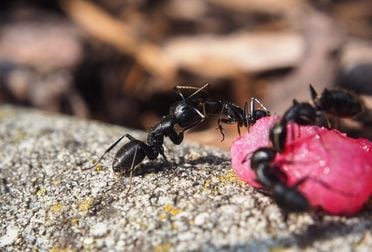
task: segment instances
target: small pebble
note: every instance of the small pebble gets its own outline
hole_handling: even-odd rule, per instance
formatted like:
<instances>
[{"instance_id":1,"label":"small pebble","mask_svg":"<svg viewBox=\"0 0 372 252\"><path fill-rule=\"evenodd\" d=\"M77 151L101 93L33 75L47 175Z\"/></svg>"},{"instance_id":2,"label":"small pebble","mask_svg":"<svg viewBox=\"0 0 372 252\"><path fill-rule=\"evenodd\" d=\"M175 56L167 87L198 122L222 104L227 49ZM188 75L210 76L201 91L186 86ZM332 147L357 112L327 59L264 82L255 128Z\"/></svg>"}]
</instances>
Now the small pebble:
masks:
<instances>
[{"instance_id":1,"label":"small pebble","mask_svg":"<svg viewBox=\"0 0 372 252\"><path fill-rule=\"evenodd\" d=\"M7 228L7 231L5 235L1 237L0 238L0 247L3 247L12 244L17 238L19 234L19 228L13 225L9 225Z\"/></svg>"},{"instance_id":2,"label":"small pebble","mask_svg":"<svg viewBox=\"0 0 372 252\"><path fill-rule=\"evenodd\" d=\"M99 223L95 224L91 229L90 232L94 237L100 237L104 236L107 232L108 231L107 224L103 223Z\"/></svg>"}]
</instances>

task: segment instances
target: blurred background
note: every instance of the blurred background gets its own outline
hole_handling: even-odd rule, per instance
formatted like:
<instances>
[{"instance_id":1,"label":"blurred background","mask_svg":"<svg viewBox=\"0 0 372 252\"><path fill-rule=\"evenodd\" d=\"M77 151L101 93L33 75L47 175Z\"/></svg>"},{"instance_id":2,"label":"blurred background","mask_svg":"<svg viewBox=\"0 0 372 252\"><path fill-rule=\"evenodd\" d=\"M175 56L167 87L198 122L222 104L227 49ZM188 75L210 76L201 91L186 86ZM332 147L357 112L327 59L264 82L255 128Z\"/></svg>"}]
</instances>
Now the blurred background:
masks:
<instances>
[{"instance_id":1,"label":"blurred background","mask_svg":"<svg viewBox=\"0 0 372 252\"><path fill-rule=\"evenodd\" d=\"M337 85L350 89L364 96L367 104L371 108L372 83L372 0L203 0L106 0L86 1L78 0L40 1L2 0L0 4L0 102L32 107L48 111L67 114L82 118L93 119L138 129L147 130L168 113L170 105L179 99L173 90L174 85L185 85L200 86L209 82L212 98L231 101L241 106L252 96L258 97L272 113L283 113L290 105L293 98L309 100L308 83L313 84L320 92L323 88ZM186 139L228 148L237 134L235 125L226 126L226 140L221 143L221 137L216 127L216 119L212 119L191 132ZM372 138L371 119L362 119L360 123L345 123L351 135Z\"/></svg>"}]
</instances>

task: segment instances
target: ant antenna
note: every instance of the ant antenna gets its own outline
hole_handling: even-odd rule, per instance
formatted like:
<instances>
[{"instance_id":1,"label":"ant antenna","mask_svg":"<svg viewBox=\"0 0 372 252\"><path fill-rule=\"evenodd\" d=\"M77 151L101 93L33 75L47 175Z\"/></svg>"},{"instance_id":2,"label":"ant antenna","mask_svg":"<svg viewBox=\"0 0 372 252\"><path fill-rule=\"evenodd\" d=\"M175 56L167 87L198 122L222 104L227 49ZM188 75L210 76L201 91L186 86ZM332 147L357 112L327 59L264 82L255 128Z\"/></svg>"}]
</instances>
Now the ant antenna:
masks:
<instances>
[{"instance_id":1,"label":"ant antenna","mask_svg":"<svg viewBox=\"0 0 372 252\"><path fill-rule=\"evenodd\" d=\"M243 111L243 117L245 120L244 125L247 129L249 133L249 126L248 128L250 116L248 112L248 103L249 102L245 101Z\"/></svg>"},{"instance_id":2,"label":"ant antenna","mask_svg":"<svg viewBox=\"0 0 372 252\"><path fill-rule=\"evenodd\" d=\"M181 100L185 100L185 99L181 91L181 89L185 89L185 87L183 86L178 86L174 87L174 88L178 95L181 95L179 96L183 99Z\"/></svg>"},{"instance_id":3,"label":"ant antenna","mask_svg":"<svg viewBox=\"0 0 372 252\"><path fill-rule=\"evenodd\" d=\"M191 99L192 98L203 90L209 86L208 82L207 84L204 85L198 89L196 91L186 98L187 99Z\"/></svg>"},{"instance_id":4,"label":"ant antenna","mask_svg":"<svg viewBox=\"0 0 372 252\"><path fill-rule=\"evenodd\" d=\"M181 86L179 85L174 87L174 88L178 94L183 99L181 100L186 100L193 97L194 96L200 92L204 89L209 86L209 84L205 84L205 85L199 88L191 86ZM185 97L182 93L181 90L195 90L191 95L186 98Z\"/></svg>"}]
</instances>

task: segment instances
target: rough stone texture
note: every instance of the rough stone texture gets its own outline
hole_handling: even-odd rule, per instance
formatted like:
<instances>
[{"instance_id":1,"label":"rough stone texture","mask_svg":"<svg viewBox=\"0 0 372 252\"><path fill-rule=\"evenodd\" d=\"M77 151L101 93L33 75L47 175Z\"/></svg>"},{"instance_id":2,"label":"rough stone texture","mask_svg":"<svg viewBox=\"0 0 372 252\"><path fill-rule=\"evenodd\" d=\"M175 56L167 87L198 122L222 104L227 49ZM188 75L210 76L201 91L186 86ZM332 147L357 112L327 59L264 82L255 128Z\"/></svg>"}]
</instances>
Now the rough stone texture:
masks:
<instances>
[{"instance_id":1,"label":"rough stone texture","mask_svg":"<svg viewBox=\"0 0 372 252\"><path fill-rule=\"evenodd\" d=\"M237 180L232 172L228 154L219 150L187 143L177 146L167 143L170 166L161 159L145 162L139 167L140 173L133 177L132 188L127 196L130 178L114 174L111 169L111 161L115 152L109 154L94 170L81 171L81 168L90 166L116 138L125 132L144 140L144 133L97 123L6 106L1 106L0 114L0 250L5 251L47 250L54 251L102 250L107 251L188 251L192 250L215 251L301 251L367 251L372 248L372 208L370 203L358 216L350 218L322 215L303 214L290 216L288 223L283 222L280 212L270 199Z\"/></svg>"}]
</instances>

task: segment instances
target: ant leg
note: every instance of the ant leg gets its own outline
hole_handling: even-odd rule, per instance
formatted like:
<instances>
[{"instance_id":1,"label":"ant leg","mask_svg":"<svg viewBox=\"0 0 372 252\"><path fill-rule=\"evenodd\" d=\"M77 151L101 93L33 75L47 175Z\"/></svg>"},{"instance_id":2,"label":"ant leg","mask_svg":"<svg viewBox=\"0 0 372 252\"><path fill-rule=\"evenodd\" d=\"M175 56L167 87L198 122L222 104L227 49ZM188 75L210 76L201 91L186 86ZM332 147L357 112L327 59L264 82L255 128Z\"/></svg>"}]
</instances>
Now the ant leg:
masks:
<instances>
[{"instance_id":1,"label":"ant leg","mask_svg":"<svg viewBox=\"0 0 372 252\"><path fill-rule=\"evenodd\" d=\"M203 115L202 120L204 120L207 114L206 105L205 103L202 104L203 114L202 112ZM198 110L196 109L196 111L200 111Z\"/></svg>"},{"instance_id":2,"label":"ant leg","mask_svg":"<svg viewBox=\"0 0 372 252\"><path fill-rule=\"evenodd\" d=\"M285 211L281 210L282 218L283 216L283 220L287 225L288 223L288 221L289 213Z\"/></svg>"},{"instance_id":3,"label":"ant leg","mask_svg":"<svg viewBox=\"0 0 372 252\"><path fill-rule=\"evenodd\" d=\"M205 114L206 116L205 111L205 107L203 104L203 113L198 110L199 109L194 108L194 111L200 116L201 120L199 123L200 123L205 120Z\"/></svg>"},{"instance_id":4,"label":"ant leg","mask_svg":"<svg viewBox=\"0 0 372 252\"><path fill-rule=\"evenodd\" d=\"M86 168L82 168L82 170L88 170L93 168L102 160L104 156L112 150L124 137L126 137L131 141L137 140L135 138L128 134L126 134L122 136L117 140L107 149L105 151L101 157L91 166Z\"/></svg>"},{"instance_id":5,"label":"ant leg","mask_svg":"<svg viewBox=\"0 0 372 252\"><path fill-rule=\"evenodd\" d=\"M244 125L247 129L248 133L250 128L250 123L252 115L248 113L248 103L249 102L245 101L243 111Z\"/></svg>"},{"instance_id":6,"label":"ant leg","mask_svg":"<svg viewBox=\"0 0 372 252\"><path fill-rule=\"evenodd\" d=\"M220 132L221 136L222 134L222 138L221 142L223 142L225 138L225 136L223 132L223 128L221 122L223 121L222 118L223 112L224 112L226 108L225 109L225 105L224 105L221 110L220 115L218 119L218 128Z\"/></svg>"},{"instance_id":7,"label":"ant leg","mask_svg":"<svg viewBox=\"0 0 372 252\"><path fill-rule=\"evenodd\" d=\"M176 145L177 145L181 144L184 138L184 133L182 132L178 133L174 130L170 131L172 132L169 132L168 136L172 142ZM164 146L167 148L167 147L165 144Z\"/></svg>"},{"instance_id":8,"label":"ant leg","mask_svg":"<svg viewBox=\"0 0 372 252\"><path fill-rule=\"evenodd\" d=\"M252 117L255 110L255 108L254 99L256 98L252 97L251 96L250 105L250 114Z\"/></svg>"},{"instance_id":9,"label":"ant leg","mask_svg":"<svg viewBox=\"0 0 372 252\"><path fill-rule=\"evenodd\" d=\"M332 125L330 120L329 117L325 117L326 122L327 124L327 128L330 129L332 128ZM337 118L337 119L336 123L335 128L338 128L339 125L338 125L340 121L339 122L340 118Z\"/></svg>"},{"instance_id":10,"label":"ant leg","mask_svg":"<svg viewBox=\"0 0 372 252\"><path fill-rule=\"evenodd\" d=\"M311 218L315 221L313 222L318 222L318 223L323 221L324 219L324 213L321 209L320 207L315 207L311 213L310 214Z\"/></svg>"},{"instance_id":11,"label":"ant leg","mask_svg":"<svg viewBox=\"0 0 372 252\"><path fill-rule=\"evenodd\" d=\"M164 151L162 150L160 150L159 153L161 154L168 166L168 168L171 168L171 164L170 163L165 155Z\"/></svg>"},{"instance_id":12,"label":"ant leg","mask_svg":"<svg viewBox=\"0 0 372 252\"><path fill-rule=\"evenodd\" d=\"M225 136L223 132L223 128L221 123L221 119L219 117L218 122L218 128L220 132L220 133L222 136L221 142L223 142L225 138Z\"/></svg>"},{"instance_id":13,"label":"ant leg","mask_svg":"<svg viewBox=\"0 0 372 252\"><path fill-rule=\"evenodd\" d=\"M332 124L330 120L330 115L326 115L326 113L322 110L317 110L316 115L316 116L318 119L315 125L327 127L325 128L330 129L332 128Z\"/></svg>"},{"instance_id":14,"label":"ant leg","mask_svg":"<svg viewBox=\"0 0 372 252\"><path fill-rule=\"evenodd\" d=\"M133 173L134 169L134 165L136 158L138 147L139 146L134 147L136 148L135 151L131 166L130 170L129 183L127 191L125 194L124 198L127 200L127 198L131 189L132 185Z\"/></svg>"},{"instance_id":15,"label":"ant leg","mask_svg":"<svg viewBox=\"0 0 372 252\"><path fill-rule=\"evenodd\" d=\"M263 195L271 197L272 195L271 191L268 189L263 187L261 188L255 188L256 191L263 194ZM255 181L260 184L261 184L260 181L256 179Z\"/></svg>"},{"instance_id":16,"label":"ant leg","mask_svg":"<svg viewBox=\"0 0 372 252\"><path fill-rule=\"evenodd\" d=\"M240 127L238 122L237 124L237 129L239 136L241 136Z\"/></svg>"},{"instance_id":17,"label":"ant leg","mask_svg":"<svg viewBox=\"0 0 372 252\"><path fill-rule=\"evenodd\" d=\"M295 131L294 124L292 123L288 125L291 127L291 140L292 142L293 143L296 137L295 135ZM292 145L292 149L291 154L294 155L294 151L293 151L295 147L292 143L291 145ZM299 132L299 134L301 133L301 129L300 128L301 126L298 126L296 125L298 128L297 128ZM298 136L300 137L300 135ZM292 158L293 160L293 157Z\"/></svg>"}]
</instances>

